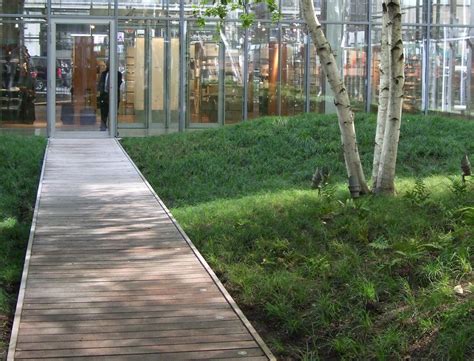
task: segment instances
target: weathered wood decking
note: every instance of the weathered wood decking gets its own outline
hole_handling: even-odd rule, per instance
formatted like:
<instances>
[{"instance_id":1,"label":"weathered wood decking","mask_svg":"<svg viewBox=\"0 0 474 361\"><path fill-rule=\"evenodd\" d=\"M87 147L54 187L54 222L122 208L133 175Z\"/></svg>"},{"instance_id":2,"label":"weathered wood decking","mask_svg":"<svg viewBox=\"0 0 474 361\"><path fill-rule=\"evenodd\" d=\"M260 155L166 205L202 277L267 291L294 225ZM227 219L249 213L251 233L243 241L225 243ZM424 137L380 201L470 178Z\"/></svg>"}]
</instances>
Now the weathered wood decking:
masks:
<instances>
[{"instance_id":1,"label":"weathered wood decking","mask_svg":"<svg viewBox=\"0 0 474 361\"><path fill-rule=\"evenodd\" d=\"M13 329L8 359L131 360L233 359L266 360L274 358L179 226L114 139L52 139L48 144Z\"/></svg>"}]
</instances>

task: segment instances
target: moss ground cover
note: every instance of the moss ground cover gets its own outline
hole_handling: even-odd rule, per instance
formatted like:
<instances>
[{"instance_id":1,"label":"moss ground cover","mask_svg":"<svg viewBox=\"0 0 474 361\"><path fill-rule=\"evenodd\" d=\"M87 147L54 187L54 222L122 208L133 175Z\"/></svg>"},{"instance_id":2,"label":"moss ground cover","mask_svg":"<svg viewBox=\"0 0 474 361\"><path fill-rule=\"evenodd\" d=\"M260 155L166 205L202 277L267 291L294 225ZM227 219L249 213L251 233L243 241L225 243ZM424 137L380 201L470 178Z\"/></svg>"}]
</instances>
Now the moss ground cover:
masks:
<instances>
[{"instance_id":1,"label":"moss ground cover","mask_svg":"<svg viewBox=\"0 0 474 361\"><path fill-rule=\"evenodd\" d=\"M348 199L337 124L333 116L305 115L291 118L267 118L221 129L140 139L123 139L124 146L187 232L279 358L284 360L353 359L399 359L409 356L413 359L467 359L474 356L473 240L474 212L474 181L460 182L460 159L465 152L473 154L474 123L435 117L405 116L402 124L397 179L398 196L394 198L367 197L356 200ZM359 116L357 125L361 155L366 169L370 169L375 121L374 116ZM331 170L330 182L320 193L309 189L313 168L323 165Z\"/></svg>"},{"instance_id":2,"label":"moss ground cover","mask_svg":"<svg viewBox=\"0 0 474 361\"><path fill-rule=\"evenodd\" d=\"M9 332L15 306L18 288L20 282L25 252L27 244L39 178L46 141L43 137L25 137L0 135L0 328L1 332L0 343L0 359L4 354L9 338Z\"/></svg>"}]
</instances>

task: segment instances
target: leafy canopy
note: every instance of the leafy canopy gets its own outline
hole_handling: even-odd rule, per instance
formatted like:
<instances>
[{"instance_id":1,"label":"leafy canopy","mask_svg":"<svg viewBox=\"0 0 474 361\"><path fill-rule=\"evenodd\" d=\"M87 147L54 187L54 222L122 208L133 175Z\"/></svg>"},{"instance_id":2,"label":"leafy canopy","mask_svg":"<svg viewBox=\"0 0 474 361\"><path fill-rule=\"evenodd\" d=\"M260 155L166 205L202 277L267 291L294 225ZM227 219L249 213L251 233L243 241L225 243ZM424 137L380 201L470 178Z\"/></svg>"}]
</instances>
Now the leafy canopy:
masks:
<instances>
[{"instance_id":1,"label":"leafy canopy","mask_svg":"<svg viewBox=\"0 0 474 361\"><path fill-rule=\"evenodd\" d=\"M250 9L252 5L265 4L268 12L271 14L271 18L274 23L282 17L276 1L274 0L253 0L249 1L235 0L202 0L199 4L194 6L193 15L197 17L197 22L199 26L204 26L206 22L206 18L218 18L219 20L218 27L219 29L229 13L236 12L241 23L244 28L250 27L255 22L255 14Z\"/></svg>"}]
</instances>

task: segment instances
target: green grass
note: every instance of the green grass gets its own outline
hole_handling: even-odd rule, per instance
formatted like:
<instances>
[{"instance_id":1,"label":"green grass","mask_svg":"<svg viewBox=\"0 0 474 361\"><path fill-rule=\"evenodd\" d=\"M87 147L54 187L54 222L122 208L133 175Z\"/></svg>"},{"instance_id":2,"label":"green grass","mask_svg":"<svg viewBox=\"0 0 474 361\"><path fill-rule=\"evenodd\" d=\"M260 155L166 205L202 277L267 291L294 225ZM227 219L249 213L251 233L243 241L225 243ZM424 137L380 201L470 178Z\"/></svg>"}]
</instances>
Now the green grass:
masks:
<instances>
[{"instance_id":1,"label":"green grass","mask_svg":"<svg viewBox=\"0 0 474 361\"><path fill-rule=\"evenodd\" d=\"M397 177L398 196L393 198L367 197L353 201L348 196L337 124L332 116L305 115L287 119L269 118L216 130L138 139L124 139L123 144L129 153L222 280L275 353L282 359L399 359L409 355L413 358L464 360L474 357L474 323L473 272L474 180L464 186L460 183L460 158L466 152L473 155L474 123L464 121L406 115L402 124ZM374 117L359 116L357 126L361 155L366 170L370 169L375 123ZM321 195L309 189L312 172L317 165L327 165L331 170L330 184L324 188ZM459 284L464 288L464 295L456 295L453 288Z\"/></svg>"},{"instance_id":2,"label":"green grass","mask_svg":"<svg viewBox=\"0 0 474 361\"><path fill-rule=\"evenodd\" d=\"M13 314L24 260L24 256L28 239L41 167L43 154L46 143L45 138L33 137L24 137L0 135L0 327L1 331L0 338L0 358L8 341L9 335L9 327Z\"/></svg>"}]
</instances>

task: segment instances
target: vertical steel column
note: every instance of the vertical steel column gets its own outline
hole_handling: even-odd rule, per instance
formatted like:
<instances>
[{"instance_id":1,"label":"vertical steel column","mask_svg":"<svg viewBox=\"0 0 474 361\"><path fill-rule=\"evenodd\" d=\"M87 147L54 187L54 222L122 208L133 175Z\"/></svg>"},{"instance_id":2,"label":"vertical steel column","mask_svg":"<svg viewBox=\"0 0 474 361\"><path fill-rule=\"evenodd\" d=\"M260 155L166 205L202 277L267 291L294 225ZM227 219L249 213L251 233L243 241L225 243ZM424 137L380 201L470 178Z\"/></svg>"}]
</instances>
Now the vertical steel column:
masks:
<instances>
[{"instance_id":1,"label":"vertical steel column","mask_svg":"<svg viewBox=\"0 0 474 361\"><path fill-rule=\"evenodd\" d=\"M225 49L225 44L221 37L219 44L218 62L219 66L218 75L218 122L220 125L224 125L225 119ZM224 36L225 34L225 24L224 26Z\"/></svg>"},{"instance_id":2,"label":"vertical steel column","mask_svg":"<svg viewBox=\"0 0 474 361\"><path fill-rule=\"evenodd\" d=\"M373 59L372 52L372 17L373 15L372 0L368 0L368 24L366 28L367 29L366 40L367 46L366 69L366 112L370 114L371 108L372 84L372 57Z\"/></svg>"},{"instance_id":3,"label":"vertical steel column","mask_svg":"<svg viewBox=\"0 0 474 361\"><path fill-rule=\"evenodd\" d=\"M109 135L113 137L118 136L117 124L117 120L118 88L118 78L117 74L118 70L117 51L117 34L116 21L112 20L108 22L110 28L109 31L110 35L109 50L110 67L109 74L111 88L109 88Z\"/></svg>"},{"instance_id":4,"label":"vertical steel column","mask_svg":"<svg viewBox=\"0 0 474 361\"><path fill-rule=\"evenodd\" d=\"M51 18L51 0L47 0L47 52L49 55L47 65L47 137L54 137L55 127L55 88L50 87L50 85L53 80L55 81L55 76L51 76L52 73L55 74L55 60L51 60L50 58L56 58L52 56L56 51L55 47L56 45L55 37L56 37L55 27L52 23Z\"/></svg>"},{"instance_id":5,"label":"vertical steel column","mask_svg":"<svg viewBox=\"0 0 474 361\"><path fill-rule=\"evenodd\" d=\"M243 73L242 77L243 81L243 95L242 116L244 122L248 119L248 103L249 85L248 83L250 78L248 73L249 71L248 61L249 53L249 43L248 39L249 35L249 30L247 27L244 31L244 42L243 46L244 50L243 69Z\"/></svg>"},{"instance_id":6,"label":"vertical steel column","mask_svg":"<svg viewBox=\"0 0 474 361\"><path fill-rule=\"evenodd\" d=\"M248 102L249 86L248 82L250 78L248 72L249 68L248 64L249 50L249 43L248 39L249 35L249 30L247 27L244 31L244 38L243 49L244 53L243 66L243 75L242 73L243 85L242 118L245 122L248 118ZM244 5L244 10L247 14L249 10L247 0Z\"/></svg>"},{"instance_id":7,"label":"vertical steel column","mask_svg":"<svg viewBox=\"0 0 474 361\"><path fill-rule=\"evenodd\" d=\"M466 65L466 85L467 83L466 90L466 112L469 117L471 113L471 95L472 97L471 90L472 73L473 51L473 45L469 40L465 40L467 44L467 49L468 51Z\"/></svg>"},{"instance_id":8,"label":"vertical steel column","mask_svg":"<svg viewBox=\"0 0 474 361\"><path fill-rule=\"evenodd\" d=\"M170 127L171 119L170 96L170 89L171 83L170 85L171 67L171 46L170 21L167 19L165 27L165 35L164 33L165 40L164 44L165 48L165 62L164 67L165 71L164 82L165 82L164 87L164 102L165 100L164 109L165 113L164 126L166 130Z\"/></svg>"},{"instance_id":9,"label":"vertical steel column","mask_svg":"<svg viewBox=\"0 0 474 361\"><path fill-rule=\"evenodd\" d=\"M145 82L144 86L145 96L145 116L144 125L145 129L151 128L152 124L152 96L153 98L152 89L152 55L151 48L152 44L151 37L151 31L150 20L146 20L145 23L145 59L144 70Z\"/></svg>"},{"instance_id":10,"label":"vertical steel column","mask_svg":"<svg viewBox=\"0 0 474 361\"><path fill-rule=\"evenodd\" d=\"M281 117L281 92L282 70L282 27L280 21L278 24L278 55L277 59L278 63L277 89L277 115ZM280 6L281 4L281 0L280 1Z\"/></svg>"},{"instance_id":11,"label":"vertical steel column","mask_svg":"<svg viewBox=\"0 0 474 361\"><path fill-rule=\"evenodd\" d=\"M305 85L304 83L305 93L305 112L308 113L310 112L310 58L311 42L308 32L306 32L305 37L305 52L304 79Z\"/></svg>"},{"instance_id":12,"label":"vertical steel column","mask_svg":"<svg viewBox=\"0 0 474 361\"><path fill-rule=\"evenodd\" d=\"M56 59L56 23L49 17L48 21L49 23L47 40L48 38L48 48L47 69L47 113L48 127L47 131L48 137L54 137L56 129L56 71L55 67Z\"/></svg>"},{"instance_id":13,"label":"vertical steel column","mask_svg":"<svg viewBox=\"0 0 474 361\"><path fill-rule=\"evenodd\" d=\"M180 37L180 65L179 88L179 131L181 132L185 130L186 120L186 99L185 99L186 81L186 24L184 20L184 1L180 1L180 17L179 21Z\"/></svg>"},{"instance_id":14,"label":"vertical steel column","mask_svg":"<svg viewBox=\"0 0 474 361\"><path fill-rule=\"evenodd\" d=\"M426 25L425 29L426 33L426 37L423 42L425 44L424 49L423 60L422 65L423 69L422 90L422 110L425 115L427 115L429 110L429 99L430 77L429 78L430 71L430 67L429 58L431 43L431 28L432 0L427 0L426 19Z\"/></svg>"},{"instance_id":15,"label":"vertical steel column","mask_svg":"<svg viewBox=\"0 0 474 361\"><path fill-rule=\"evenodd\" d=\"M113 19L109 23L109 33L110 37L109 46L109 53L108 57L110 64L109 66L110 82L114 91L109 93L109 136L114 137L118 137L118 99L117 95L120 96L119 91L115 88L118 87L118 78L117 74L118 70L118 63L117 59L118 53L117 46L118 12L118 6L119 0L113 0Z\"/></svg>"}]
</instances>

